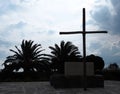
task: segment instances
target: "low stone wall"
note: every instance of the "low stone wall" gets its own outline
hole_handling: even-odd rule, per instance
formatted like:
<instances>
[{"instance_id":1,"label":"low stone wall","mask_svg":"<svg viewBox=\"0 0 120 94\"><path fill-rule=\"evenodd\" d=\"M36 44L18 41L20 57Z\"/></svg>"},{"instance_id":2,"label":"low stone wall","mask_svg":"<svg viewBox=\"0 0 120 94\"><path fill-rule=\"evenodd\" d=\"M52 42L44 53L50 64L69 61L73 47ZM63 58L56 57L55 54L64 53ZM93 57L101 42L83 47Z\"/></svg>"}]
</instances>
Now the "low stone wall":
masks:
<instances>
[{"instance_id":1,"label":"low stone wall","mask_svg":"<svg viewBox=\"0 0 120 94\"><path fill-rule=\"evenodd\" d=\"M84 86L83 80L84 80L82 76L73 76L65 77L64 75L60 74L55 74L51 76L50 79L50 84L55 88L83 88ZM86 82L87 80L86 85L89 89L90 88L104 87L104 80L103 76L99 75L95 75L97 76L88 76Z\"/></svg>"}]
</instances>

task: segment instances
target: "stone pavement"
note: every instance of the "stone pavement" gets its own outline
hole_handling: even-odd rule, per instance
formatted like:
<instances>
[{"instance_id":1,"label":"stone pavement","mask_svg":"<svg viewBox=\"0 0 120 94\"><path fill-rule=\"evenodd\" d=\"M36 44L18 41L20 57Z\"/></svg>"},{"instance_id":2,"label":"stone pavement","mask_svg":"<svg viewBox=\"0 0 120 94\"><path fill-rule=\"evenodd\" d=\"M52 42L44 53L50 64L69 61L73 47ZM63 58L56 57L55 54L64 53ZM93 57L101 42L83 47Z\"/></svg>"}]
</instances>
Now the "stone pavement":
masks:
<instances>
[{"instance_id":1,"label":"stone pavement","mask_svg":"<svg viewBox=\"0 0 120 94\"><path fill-rule=\"evenodd\" d=\"M88 88L87 91L84 91L83 88L79 88L63 89L55 89L52 87L51 86L49 83L50 82L0 82L0 94L120 94L120 82L118 81L105 81L105 87L103 88Z\"/></svg>"}]
</instances>

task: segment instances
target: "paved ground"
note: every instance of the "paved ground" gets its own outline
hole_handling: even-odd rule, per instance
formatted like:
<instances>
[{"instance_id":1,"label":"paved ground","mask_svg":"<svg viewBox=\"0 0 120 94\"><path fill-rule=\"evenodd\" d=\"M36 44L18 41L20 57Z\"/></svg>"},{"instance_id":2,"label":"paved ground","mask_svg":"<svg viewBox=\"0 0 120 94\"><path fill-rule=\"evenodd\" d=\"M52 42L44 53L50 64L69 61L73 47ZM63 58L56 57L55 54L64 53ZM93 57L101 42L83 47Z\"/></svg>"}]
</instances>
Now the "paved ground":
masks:
<instances>
[{"instance_id":1,"label":"paved ground","mask_svg":"<svg viewBox=\"0 0 120 94\"><path fill-rule=\"evenodd\" d=\"M103 88L89 88L87 89L89 90L85 91L81 88L64 89L54 89L54 88L50 86L49 82L0 82L0 94L120 94L120 82L116 81L105 81L105 87Z\"/></svg>"}]
</instances>

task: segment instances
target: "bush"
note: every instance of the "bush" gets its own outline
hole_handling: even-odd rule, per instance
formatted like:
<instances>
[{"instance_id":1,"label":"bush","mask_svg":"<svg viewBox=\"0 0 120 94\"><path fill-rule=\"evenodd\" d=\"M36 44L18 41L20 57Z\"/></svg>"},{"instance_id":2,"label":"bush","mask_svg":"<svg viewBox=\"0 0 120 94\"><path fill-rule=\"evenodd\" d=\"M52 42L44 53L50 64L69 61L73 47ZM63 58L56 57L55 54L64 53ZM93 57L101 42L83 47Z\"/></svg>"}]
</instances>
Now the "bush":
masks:
<instances>
[{"instance_id":1,"label":"bush","mask_svg":"<svg viewBox=\"0 0 120 94\"><path fill-rule=\"evenodd\" d=\"M104 79L107 80L115 80L120 81L120 70L104 70L103 75L104 73Z\"/></svg>"},{"instance_id":2,"label":"bush","mask_svg":"<svg viewBox=\"0 0 120 94\"><path fill-rule=\"evenodd\" d=\"M22 82L26 81L25 82L31 81L29 82L34 81L48 81L50 76L51 75L45 74L47 73L33 72L25 73L21 72L15 73L11 72L13 73L2 73L1 71L0 76L0 81L3 82L7 81L10 82L17 82L21 81L19 82L24 81Z\"/></svg>"}]
</instances>

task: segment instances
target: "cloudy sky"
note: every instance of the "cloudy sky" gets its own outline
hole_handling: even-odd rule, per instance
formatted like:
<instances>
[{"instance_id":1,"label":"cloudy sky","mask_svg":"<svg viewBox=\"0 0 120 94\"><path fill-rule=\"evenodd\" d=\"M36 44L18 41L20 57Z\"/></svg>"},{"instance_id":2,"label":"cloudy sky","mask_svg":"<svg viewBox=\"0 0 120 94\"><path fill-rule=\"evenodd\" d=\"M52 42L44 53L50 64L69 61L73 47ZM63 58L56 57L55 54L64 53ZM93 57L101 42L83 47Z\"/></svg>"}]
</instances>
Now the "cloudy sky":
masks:
<instances>
[{"instance_id":1,"label":"cloudy sky","mask_svg":"<svg viewBox=\"0 0 120 94\"><path fill-rule=\"evenodd\" d=\"M117 62L120 66L120 31L119 33L120 25L120 4L119 0L0 0L0 64L2 64L7 56L14 54L8 50L11 49L15 49L15 45L19 46L20 45L22 40L24 39L29 40L34 40L36 44L37 43L43 44L42 45L42 47L46 49L46 53L49 53L50 51L48 47L52 46L56 43L58 43L59 44L61 40L70 41L74 44L78 46L81 53L82 55L82 36L80 35L59 35L60 30L61 31L71 31L82 30L82 9L86 7L86 26L87 30L107 30L109 34L99 34L87 35L87 55L92 54L98 55L102 57L107 65L110 63Z\"/></svg>"}]
</instances>

